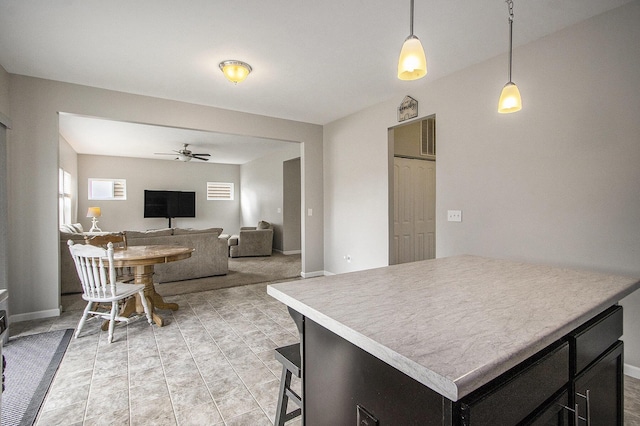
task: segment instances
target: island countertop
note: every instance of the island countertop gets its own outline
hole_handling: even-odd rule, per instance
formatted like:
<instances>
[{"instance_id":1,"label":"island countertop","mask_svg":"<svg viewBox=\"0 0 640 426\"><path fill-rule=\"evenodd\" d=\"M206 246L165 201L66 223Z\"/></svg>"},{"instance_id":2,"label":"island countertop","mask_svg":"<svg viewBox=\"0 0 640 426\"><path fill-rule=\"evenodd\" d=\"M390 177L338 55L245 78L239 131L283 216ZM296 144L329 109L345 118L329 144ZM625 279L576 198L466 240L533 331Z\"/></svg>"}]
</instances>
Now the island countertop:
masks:
<instances>
[{"instance_id":1,"label":"island countertop","mask_svg":"<svg viewBox=\"0 0 640 426\"><path fill-rule=\"evenodd\" d=\"M269 285L267 289L268 294L315 322L378 358L452 401L456 401L538 352L640 287L638 278L598 274L591 272L472 256L456 256L312 279Z\"/></svg>"}]
</instances>

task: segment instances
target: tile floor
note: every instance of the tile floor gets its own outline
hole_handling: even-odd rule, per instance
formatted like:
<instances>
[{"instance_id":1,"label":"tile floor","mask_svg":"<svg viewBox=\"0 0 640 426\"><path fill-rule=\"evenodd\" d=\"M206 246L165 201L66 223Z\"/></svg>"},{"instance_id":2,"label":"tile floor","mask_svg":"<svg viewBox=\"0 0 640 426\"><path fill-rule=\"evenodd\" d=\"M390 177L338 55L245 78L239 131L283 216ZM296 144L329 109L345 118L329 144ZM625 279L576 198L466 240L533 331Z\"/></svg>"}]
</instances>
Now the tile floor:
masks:
<instances>
[{"instance_id":1,"label":"tile floor","mask_svg":"<svg viewBox=\"0 0 640 426\"><path fill-rule=\"evenodd\" d=\"M98 320L88 321L78 339L72 339L36 423L41 425L272 425L276 410L281 364L274 359L273 348L298 342L298 332L284 305L267 295L265 283L164 298L181 306L178 311L159 311L169 324L160 328L141 319L127 326L117 326L112 345L106 343L106 332L100 332ZM11 336L63 328L75 328L85 304L78 296L64 296L63 315L59 318L41 321L17 323L11 326Z\"/></svg>"},{"instance_id":2,"label":"tile floor","mask_svg":"<svg viewBox=\"0 0 640 426\"><path fill-rule=\"evenodd\" d=\"M252 425L272 425L275 414L281 366L273 357L273 348L298 341L297 330L284 305L266 294L266 284L252 285L165 298L180 305L179 311L160 311L169 324L160 328L139 320L127 326L116 327L114 343L107 345L105 332L101 332L97 320L87 322L80 339L72 339L36 423L40 426L61 425ZM11 324L11 336L75 327L85 305L78 296L64 296L63 301L63 315L58 318ZM625 375L625 426L640 425L640 380ZM300 426L299 418L287 424ZM294 386L299 391L300 382L294 378Z\"/></svg>"}]
</instances>

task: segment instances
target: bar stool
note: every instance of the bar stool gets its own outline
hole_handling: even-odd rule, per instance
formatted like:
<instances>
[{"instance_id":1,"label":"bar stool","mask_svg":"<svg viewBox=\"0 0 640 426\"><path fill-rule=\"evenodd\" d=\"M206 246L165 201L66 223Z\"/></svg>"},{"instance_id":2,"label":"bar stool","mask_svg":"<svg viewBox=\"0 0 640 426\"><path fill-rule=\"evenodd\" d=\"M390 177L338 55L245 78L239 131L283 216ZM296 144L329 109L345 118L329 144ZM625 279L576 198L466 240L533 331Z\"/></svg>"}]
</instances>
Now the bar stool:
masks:
<instances>
[{"instance_id":1,"label":"bar stool","mask_svg":"<svg viewBox=\"0 0 640 426\"><path fill-rule=\"evenodd\" d=\"M292 374L299 378L301 377L301 363L300 344L296 343L288 346L280 347L275 349L275 359L282 363L283 367L279 391L279 395L275 421L275 426L282 426L287 422L301 415L302 411L302 398L290 388ZM289 399L291 399L299 408L289 413L286 412Z\"/></svg>"}]
</instances>

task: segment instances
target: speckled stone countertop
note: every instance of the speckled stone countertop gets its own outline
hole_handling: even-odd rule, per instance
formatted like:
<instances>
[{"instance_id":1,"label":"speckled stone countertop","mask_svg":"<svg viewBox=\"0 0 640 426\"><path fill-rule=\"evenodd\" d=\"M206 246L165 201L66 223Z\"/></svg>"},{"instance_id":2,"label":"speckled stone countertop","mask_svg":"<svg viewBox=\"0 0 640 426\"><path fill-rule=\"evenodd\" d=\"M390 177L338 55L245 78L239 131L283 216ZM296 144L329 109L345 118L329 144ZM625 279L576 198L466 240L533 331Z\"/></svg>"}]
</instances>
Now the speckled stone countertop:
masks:
<instances>
[{"instance_id":1,"label":"speckled stone countertop","mask_svg":"<svg viewBox=\"0 0 640 426\"><path fill-rule=\"evenodd\" d=\"M451 400L456 401L544 348L640 287L640 279L471 256L457 256L331 276L270 285L267 290L270 295L307 317Z\"/></svg>"}]
</instances>

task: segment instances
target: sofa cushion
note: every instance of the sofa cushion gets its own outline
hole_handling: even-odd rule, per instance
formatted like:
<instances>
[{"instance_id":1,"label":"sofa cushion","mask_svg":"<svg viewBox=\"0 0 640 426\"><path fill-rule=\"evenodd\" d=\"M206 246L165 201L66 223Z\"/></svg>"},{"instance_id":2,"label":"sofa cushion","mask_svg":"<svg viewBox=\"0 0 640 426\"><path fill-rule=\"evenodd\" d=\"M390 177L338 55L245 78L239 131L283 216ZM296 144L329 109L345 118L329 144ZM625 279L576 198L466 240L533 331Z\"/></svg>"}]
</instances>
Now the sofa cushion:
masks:
<instances>
[{"instance_id":1,"label":"sofa cushion","mask_svg":"<svg viewBox=\"0 0 640 426\"><path fill-rule=\"evenodd\" d=\"M217 236L218 236L222 233L223 229L221 228L194 229L192 228L174 228L173 231L173 235L186 235L190 234L209 233L213 233Z\"/></svg>"},{"instance_id":2,"label":"sofa cushion","mask_svg":"<svg viewBox=\"0 0 640 426\"><path fill-rule=\"evenodd\" d=\"M168 229L163 229L143 231L124 231L125 235L126 235L127 239L132 238L143 238L147 237L166 236L171 236L173 233L173 229L167 228Z\"/></svg>"},{"instance_id":3,"label":"sofa cushion","mask_svg":"<svg viewBox=\"0 0 640 426\"><path fill-rule=\"evenodd\" d=\"M70 224L62 224L64 225L60 225L59 229L61 233L75 233L75 231Z\"/></svg>"},{"instance_id":4,"label":"sofa cushion","mask_svg":"<svg viewBox=\"0 0 640 426\"><path fill-rule=\"evenodd\" d=\"M259 221L258 224L257 229L269 229L271 225L270 224L269 222L263 221Z\"/></svg>"},{"instance_id":5,"label":"sofa cushion","mask_svg":"<svg viewBox=\"0 0 640 426\"><path fill-rule=\"evenodd\" d=\"M228 242L228 246L235 246L238 244L238 240L239 236L237 235L233 235L229 237Z\"/></svg>"},{"instance_id":6,"label":"sofa cushion","mask_svg":"<svg viewBox=\"0 0 640 426\"><path fill-rule=\"evenodd\" d=\"M75 223L77 224L64 224L59 227L60 231L65 233L69 233L76 234L80 233L80 234L84 232L83 229L82 225L79 223Z\"/></svg>"}]
</instances>

